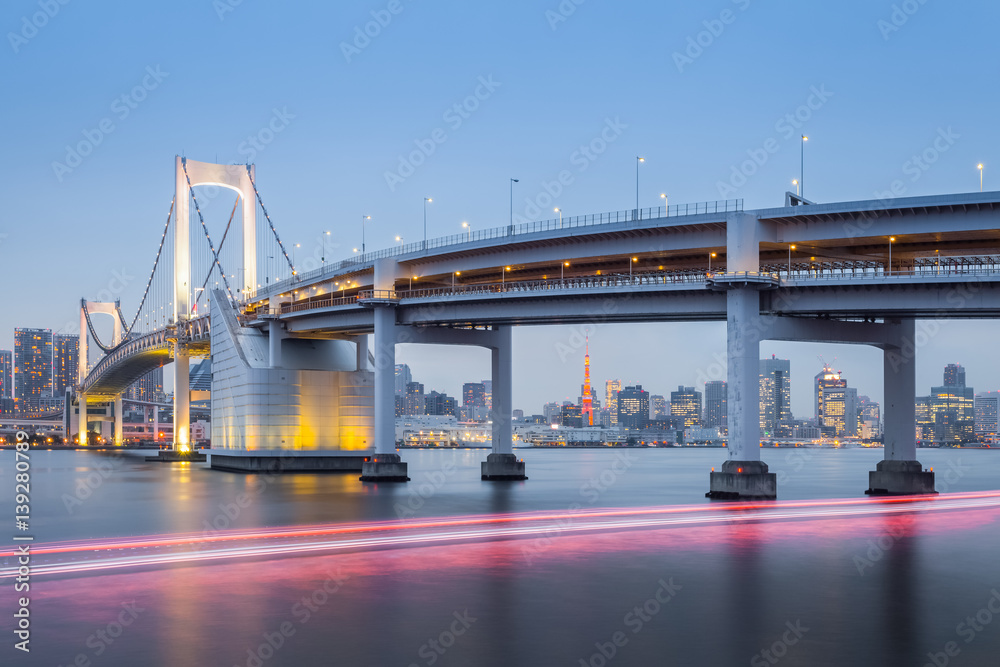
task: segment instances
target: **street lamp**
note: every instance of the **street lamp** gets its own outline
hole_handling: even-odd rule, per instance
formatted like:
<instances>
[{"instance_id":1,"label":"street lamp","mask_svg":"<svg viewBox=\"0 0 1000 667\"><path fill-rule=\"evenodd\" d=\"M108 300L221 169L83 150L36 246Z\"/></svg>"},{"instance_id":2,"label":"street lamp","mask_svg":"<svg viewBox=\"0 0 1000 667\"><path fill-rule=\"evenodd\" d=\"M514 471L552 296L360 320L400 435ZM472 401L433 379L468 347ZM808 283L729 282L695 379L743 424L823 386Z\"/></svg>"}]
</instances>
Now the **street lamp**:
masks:
<instances>
[{"instance_id":1,"label":"street lamp","mask_svg":"<svg viewBox=\"0 0 1000 667\"><path fill-rule=\"evenodd\" d=\"M561 229L563 225L562 217L562 212L561 208L557 207L553 209L555 210L554 211L559 213L559 228Z\"/></svg>"},{"instance_id":2,"label":"street lamp","mask_svg":"<svg viewBox=\"0 0 1000 667\"><path fill-rule=\"evenodd\" d=\"M636 171L636 208L635 217L638 218L639 204L639 167L640 163L644 162L644 157L637 156Z\"/></svg>"},{"instance_id":3,"label":"street lamp","mask_svg":"<svg viewBox=\"0 0 1000 667\"><path fill-rule=\"evenodd\" d=\"M327 246L326 242L327 238L331 235L331 231L325 231L323 237L323 255L321 259L325 268L326 260L326 250Z\"/></svg>"},{"instance_id":4,"label":"street lamp","mask_svg":"<svg viewBox=\"0 0 1000 667\"><path fill-rule=\"evenodd\" d=\"M800 196L799 184L799 180L797 179L793 179L792 184L795 185L796 189L796 196Z\"/></svg>"},{"instance_id":5,"label":"street lamp","mask_svg":"<svg viewBox=\"0 0 1000 667\"><path fill-rule=\"evenodd\" d=\"M629 263L629 271L630 279L632 276L632 266L633 264L638 262L638 257L632 257L630 262Z\"/></svg>"},{"instance_id":6,"label":"street lamp","mask_svg":"<svg viewBox=\"0 0 1000 667\"><path fill-rule=\"evenodd\" d=\"M800 177L799 181L800 191L801 192L800 196L804 196L804 146L808 139L806 135L801 135L800 158Z\"/></svg>"},{"instance_id":7,"label":"street lamp","mask_svg":"<svg viewBox=\"0 0 1000 667\"><path fill-rule=\"evenodd\" d=\"M793 244L789 246L788 263L788 268L789 280L791 276L791 254L793 250L797 247Z\"/></svg>"},{"instance_id":8,"label":"street lamp","mask_svg":"<svg viewBox=\"0 0 1000 667\"><path fill-rule=\"evenodd\" d=\"M564 268L570 266L570 262L566 261L561 264L560 278L562 282L564 279Z\"/></svg>"},{"instance_id":9,"label":"street lamp","mask_svg":"<svg viewBox=\"0 0 1000 667\"><path fill-rule=\"evenodd\" d=\"M502 272L502 284L505 284L505 274L511 270L511 267L507 266L506 266Z\"/></svg>"},{"instance_id":10,"label":"street lamp","mask_svg":"<svg viewBox=\"0 0 1000 667\"><path fill-rule=\"evenodd\" d=\"M295 269L296 261L295 259L296 255L296 250L302 246L297 242L293 247L292 270L292 274L295 275L297 274L297 270Z\"/></svg>"},{"instance_id":11,"label":"street lamp","mask_svg":"<svg viewBox=\"0 0 1000 667\"><path fill-rule=\"evenodd\" d=\"M895 237L889 236L888 260L888 274L891 275L892 265L891 258L891 254L892 244L895 240Z\"/></svg>"},{"instance_id":12,"label":"street lamp","mask_svg":"<svg viewBox=\"0 0 1000 667\"><path fill-rule=\"evenodd\" d=\"M462 227L468 229L468 241L471 242L471 225L467 222L462 222Z\"/></svg>"},{"instance_id":13,"label":"street lamp","mask_svg":"<svg viewBox=\"0 0 1000 667\"><path fill-rule=\"evenodd\" d=\"M711 260L717 256L717 253L713 252L709 254L708 271L709 275L711 272Z\"/></svg>"},{"instance_id":14,"label":"street lamp","mask_svg":"<svg viewBox=\"0 0 1000 667\"><path fill-rule=\"evenodd\" d=\"M981 162L977 166L978 169L980 174L980 186L981 193L983 190L983 172L984 166Z\"/></svg>"},{"instance_id":15,"label":"street lamp","mask_svg":"<svg viewBox=\"0 0 1000 667\"><path fill-rule=\"evenodd\" d=\"M426 251L427 235L427 203L434 201L430 198L426 197L424 198L423 215L423 231L424 233L423 246Z\"/></svg>"},{"instance_id":16,"label":"street lamp","mask_svg":"<svg viewBox=\"0 0 1000 667\"><path fill-rule=\"evenodd\" d=\"M668 217L669 213L669 210L668 197L666 193L661 193L660 197L664 200L664 206L665 212L664 217Z\"/></svg>"},{"instance_id":17,"label":"street lamp","mask_svg":"<svg viewBox=\"0 0 1000 667\"><path fill-rule=\"evenodd\" d=\"M456 276L457 276L461 275L461 271L456 271L454 272L453 273L452 285L454 291L456 284Z\"/></svg>"},{"instance_id":18,"label":"street lamp","mask_svg":"<svg viewBox=\"0 0 1000 667\"><path fill-rule=\"evenodd\" d=\"M362 233L363 237L362 250L361 248L362 255L364 254L366 249L365 242L365 222L371 219L371 215L362 215Z\"/></svg>"},{"instance_id":19,"label":"street lamp","mask_svg":"<svg viewBox=\"0 0 1000 667\"><path fill-rule=\"evenodd\" d=\"M395 238L395 240L401 244L401 251L403 247L403 241L404 241L403 237L397 235Z\"/></svg>"},{"instance_id":20,"label":"street lamp","mask_svg":"<svg viewBox=\"0 0 1000 667\"><path fill-rule=\"evenodd\" d=\"M513 184L519 182L519 179L514 178L510 178L510 214L509 231L509 235L513 235L514 231L513 220Z\"/></svg>"}]
</instances>

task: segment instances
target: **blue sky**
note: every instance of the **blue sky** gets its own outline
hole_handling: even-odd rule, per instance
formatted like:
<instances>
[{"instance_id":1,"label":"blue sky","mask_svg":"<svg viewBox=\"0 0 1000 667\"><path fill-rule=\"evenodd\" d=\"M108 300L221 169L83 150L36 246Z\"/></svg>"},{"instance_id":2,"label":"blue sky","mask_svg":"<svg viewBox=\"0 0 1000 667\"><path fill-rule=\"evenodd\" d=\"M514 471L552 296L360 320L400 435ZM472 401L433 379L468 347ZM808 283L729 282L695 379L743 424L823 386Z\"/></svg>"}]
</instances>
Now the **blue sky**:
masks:
<instances>
[{"instance_id":1,"label":"blue sky","mask_svg":"<svg viewBox=\"0 0 1000 667\"><path fill-rule=\"evenodd\" d=\"M631 208L635 197L635 155L647 157L640 174L640 205L656 206L663 191L676 203L743 197L747 208L778 206L799 171L798 130L811 135L806 154L806 195L821 202L870 198L901 178L909 196L977 190L976 162L986 163L986 189L1000 183L997 155L997 5L984 2L911 2L769 3L753 0L678 3L581 1L483 3L399 1L275 3L232 0L160 3L11 0L0 10L2 74L6 97L0 259L5 269L0 347L10 349L15 325L73 329L79 297L116 291L127 313L134 310L148 274L173 190L173 155L181 153L199 161L255 161L260 192L284 239L310 250L323 230L333 229L339 258L360 244L358 218L369 213L368 249L421 237L423 196L435 198L428 211L429 236L459 233L463 219L480 228L504 224L509 216L509 178L516 177L515 212L527 216L546 182L568 168L574 180L555 201L568 215ZM726 338L721 324L600 326L591 334L594 380L619 377L661 394L710 374ZM573 333L565 327L516 330L515 407L537 412L545 401L578 396L583 359L562 358L556 350ZM945 324L918 357L920 392L939 380L945 362L962 362L976 390L997 389L997 361L985 354L997 334L994 322ZM880 354L872 350L833 346L766 344L762 351L792 358L795 415L811 416L808 383L823 357L836 362L859 391L881 399ZM488 377L488 358L477 350L461 350L466 374L453 373L455 350L403 347L397 353L427 387L458 393L462 382ZM779 147L752 177L732 190L731 171L772 138ZM439 129L433 153L400 182L385 177ZM958 138L929 168L914 170L910 160L948 130ZM600 135L610 119L621 131L595 159L574 163L574 153ZM68 171L68 148L85 140L97 145ZM812 96L813 107L793 137L787 120ZM452 110L479 90L480 98L463 117Z\"/></svg>"}]
</instances>

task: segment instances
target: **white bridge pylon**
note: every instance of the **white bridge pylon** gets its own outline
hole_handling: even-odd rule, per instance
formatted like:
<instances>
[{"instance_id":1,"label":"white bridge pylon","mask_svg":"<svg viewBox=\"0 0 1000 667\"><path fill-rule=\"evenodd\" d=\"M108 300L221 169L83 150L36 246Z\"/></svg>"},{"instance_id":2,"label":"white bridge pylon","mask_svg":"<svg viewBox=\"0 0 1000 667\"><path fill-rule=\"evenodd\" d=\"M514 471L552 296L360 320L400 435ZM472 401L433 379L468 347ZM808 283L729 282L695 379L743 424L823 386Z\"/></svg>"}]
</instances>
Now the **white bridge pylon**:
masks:
<instances>
[{"instance_id":1,"label":"white bridge pylon","mask_svg":"<svg viewBox=\"0 0 1000 667\"><path fill-rule=\"evenodd\" d=\"M242 276L241 292L249 293L256 289L256 201L253 181L254 165L229 165L200 162L176 155L175 162L174 258L173 314L178 330L190 318L194 293L191 273L190 218L191 189L195 186L206 185L223 187L236 191L242 200L242 270L235 273ZM174 344L173 378L174 382L174 449L186 451L190 448L190 355L179 335Z\"/></svg>"},{"instance_id":2,"label":"white bridge pylon","mask_svg":"<svg viewBox=\"0 0 1000 667\"><path fill-rule=\"evenodd\" d=\"M118 304L110 302L92 302L81 299L78 352L78 384L82 386L86 379L89 368L88 360L88 333L90 328L88 322L88 315L106 315L113 318L113 334L111 346L117 346L122 342L123 334L123 324L121 320ZM85 394L79 394L79 414L75 420L70 419L70 431L65 435L69 438L73 429L79 433L79 441L82 446L88 446L87 413L87 398ZM122 441L122 421L121 398L119 394L115 401L115 425L114 444L119 445Z\"/></svg>"}]
</instances>

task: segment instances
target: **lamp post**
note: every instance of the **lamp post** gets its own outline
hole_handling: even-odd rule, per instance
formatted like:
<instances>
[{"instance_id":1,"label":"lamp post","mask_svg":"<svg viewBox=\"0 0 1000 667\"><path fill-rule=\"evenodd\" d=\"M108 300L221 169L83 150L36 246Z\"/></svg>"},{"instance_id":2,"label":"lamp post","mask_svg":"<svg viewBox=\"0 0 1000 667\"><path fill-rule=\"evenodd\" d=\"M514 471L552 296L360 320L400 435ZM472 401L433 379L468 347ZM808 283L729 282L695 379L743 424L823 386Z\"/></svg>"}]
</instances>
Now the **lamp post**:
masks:
<instances>
[{"instance_id":1,"label":"lamp post","mask_svg":"<svg viewBox=\"0 0 1000 667\"><path fill-rule=\"evenodd\" d=\"M503 268L502 275L502 285L505 284L505 276L506 272L510 271L511 267L507 266Z\"/></svg>"},{"instance_id":2,"label":"lamp post","mask_svg":"<svg viewBox=\"0 0 1000 667\"><path fill-rule=\"evenodd\" d=\"M462 222L462 227L467 229L468 231L468 241L471 242L471 225L467 222Z\"/></svg>"},{"instance_id":3,"label":"lamp post","mask_svg":"<svg viewBox=\"0 0 1000 667\"><path fill-rule=\"evenodd\" d=\"M395 238L395 240L401 244L401 250L402 252L403 244L404 240L403 237L397 235Z\"/></svg>"},{"instance_id":4,"label":"lamp post","mask_svg":"<svg viewBox=\"0 0 1000 667\"><path fill-rule=\"evenodd\" d=\"M295 259L296 255L296 251L302 244L297 243L293 245L292 272L295 276L297 272L296 265L296 261Z\"/></svg>"},{"instance_id":5,"label":"lamp post","mask_svg":"<svg viewBox=\"0 0 1000 667\"><path fill-rule=\"evenodd\" d=\"M452 284L453 290L455 289L456 285L456 276L457 276L461 275L461 271L456 271L454 272L453 273L452 280Z\"/></svg>"},{"instance_id":6,"label":"lamp post","mask_svg":"<svg viewBox=\"0 0 1000 667\"><path fill-rule=\"evenodd\" d=\"M668 197L666 193L661 193L660 197L664 200L664 208L665 210L664 217L669 217L669 210Z\"/></svg>"},{"instance_id":7,"label":"lamp post","mask_svg":"<svg viewBox=\"0 0 1000 667\"><path fill-rule=\"evenodd\" d=\"M423 230L424 234L423 243L423 247L426 251L427 237L427 203L434 201L430 198L426 197L425 196L423 204Z\"/></svg>"},{"instance_id":8,"label":"lamp post","mask_svg":"<svg viewBox=\"0 0 1000 667\"><path fill-rule=\"evenodd\" d=\"M629 273L631 279L633 272L633 264L638 262L638 257L632 257L630 258L629 267Z\"/></svg>"},{"instance_id":9,"label":"lamp post","mask_svg":"<svg viewBox=\"0 0 1000 667\"><path fill-rule=\"evenodd\" d=\"M793 244L789 246L788 263L788 268L789 280L791 276L791 254L793 250L797 247Z\"/></svg>"},{"instance_id":10,"label":"lamp post","mask_svg":"<svg viewBox=\"0 0 1000 667\"><path fill-rule=\"evenodd\" d=\"M513 184L519 182L519 179L514 178L510 178L510 218L508 234L512 236L514 234L513 217Z\"/></svg>"},{"instance_id":11,"label":"lamp post","mask_svg":"<svg viewBox=\"0 0 1000 667\"><path fill-rule=\"evenodd\" d=\"M799 181L800 191L800 196L804 196L804 146L806 141L808 141L808 137L805 135L801 135L800 158L800 177Z\"/></svg>"},{"instance_id":12,"label":"lamp post","mask_svg":"<svg viewBox=\"0 0 1000 667\"><path fill-rule=\"evenodd\" d=\"M984 166L981 162L977 166L978 169L980 174L980 190L982 193L983 189L983 172Z\"/></svg>"},{"instance_id":13,"label":"lamp post","mask_svg":"<svg viewBox=\"0 0 1000 667\"><path fill-rule=\"evenodd\" d=\"M796 188L796 196L800 196L799 184L799 180L797 179L793 179L792 183Z\"/></svg>"},{"instance_id":14,"label":"lamp post","mask_svg":"<svg viewBox=\"0 0 1000 667\"><path fill-rule=\"evenodd\" d=\"M561 264L560 279L562 282L564 279L564 268L570 266L570 263L567 261Z\"/></svg>"},{"instance_id":15,"label":"lamp post","mask_svg":"<svg viewBox=\"0 0 1000 667\"><path fill-rule=\"evenodd\" d=\"M710 275L711 271L711 260L717 256L717 253L712 252L709 256L708 268L708 272Z\"/></svg>"},{"instance_id":16,"label":"lamp post","mask_svg":"<svg viewBox=\"0 0 1000 667\"><path fill-rule=\"evenodd\" d=\"M362 215L362 235L363 239L361 252L363 256L366 250L365 239L365 223L372 218L370 215Z\"/></svg>"},{"instance_id":17,"label":"lamp post","mask_svg":"<svg viewBox=\"0 0 1000 667\"><path fill-rule=\"evenodd\" d=\"M895 237L889 236L888 259L888 275L891 275L892 268L891 255L892 244L895 240Z\"/></svg>"},{"instance_id":18,"label":"lamp post","mask_svg":"<svg viewBox=\"0 0 1000 667\"><path fill-rule=\"evenodd\" d=\"M331 231L325 231L323 235L323 255L321 259L325 268L326 262L326 256L327 242L326 244L327 238L331 235Z\"/></svg>"},{"instance_id":19,"label":"lamp post","mask_svg":"<svg viewBox=\"0 0 1000 667\"><path fill-rule=\"evenodd\" d=\"M559 228L561 229L563 225L562 217L562 212L561 208L557 207L553 210L559 213Z\"/></svg>"},{"instance_id":20,"label":"lamp post","mask_svg":"<svg viewBox=\"0 0 1000 667\"><path fill-rule=\"evenodd\" d=\"M637 156L636 159L636 203L635 216L638 220L639 212L639 167L640 163L644 162L644 157Z\"/></svg>"}]
</instances>

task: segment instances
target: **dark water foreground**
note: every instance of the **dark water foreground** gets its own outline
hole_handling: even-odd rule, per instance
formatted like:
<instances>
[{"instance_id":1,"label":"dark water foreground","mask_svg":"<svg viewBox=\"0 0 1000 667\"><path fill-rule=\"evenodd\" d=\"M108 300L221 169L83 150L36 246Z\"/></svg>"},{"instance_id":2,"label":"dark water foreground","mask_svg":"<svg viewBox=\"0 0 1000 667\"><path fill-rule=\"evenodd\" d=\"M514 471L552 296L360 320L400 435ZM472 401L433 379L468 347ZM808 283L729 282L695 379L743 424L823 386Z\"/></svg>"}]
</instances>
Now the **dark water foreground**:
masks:
<instances>
[{"instance_id":1,"label":"dark water foreground","mask_svg":"<svg viewBox=\"0 0 1000 667\"><path fill-rule=\"evenodd\" d=\"M364 486L353 476L254 477L213 472L200 465L148 465L133 458L84 452L32 452L32 533L43 544L88 540L88 551L47 554L39 563L106 563L120 553L139 559L156 551L123 538L185 534L180 543L273 527L298 527L295 545L309 544L312 525L408 522L410 539L325 552L266 553L230 558L216 551L188 554L174 563L36 575L31 588L32 639L30 656L13 650L13 579L0 579L0 665L595 665L1000 665L1000 501L990 496L939 512L933 502L899 505L899 512L863 499L868 472L881 457L881 450L773 450L764 458L779 475L779 502L767 516L704 500L710 467L720 465L725 450L673 449L621 452L588 449L573 451L524 450L530 481L494 485L477 479L483 451L405 451L413 483L396 486ZM920 450L921 461L938 472L940 490L961 493L1000 489L1000 451ZM549 528L499 536L485 520L442 522L444 517L500 516L542 510L552 517L532 525ZM629 526L586 528L582 515L601 508L630 508ZM698 504L670 525L639 525L646 507ZM13 455L0 453L1 515L13 517ZM266 535L254 541L263 548L280 548L290 540ZM826 499L862 499L846 507Z\"/></svg>"}]
</instances>

